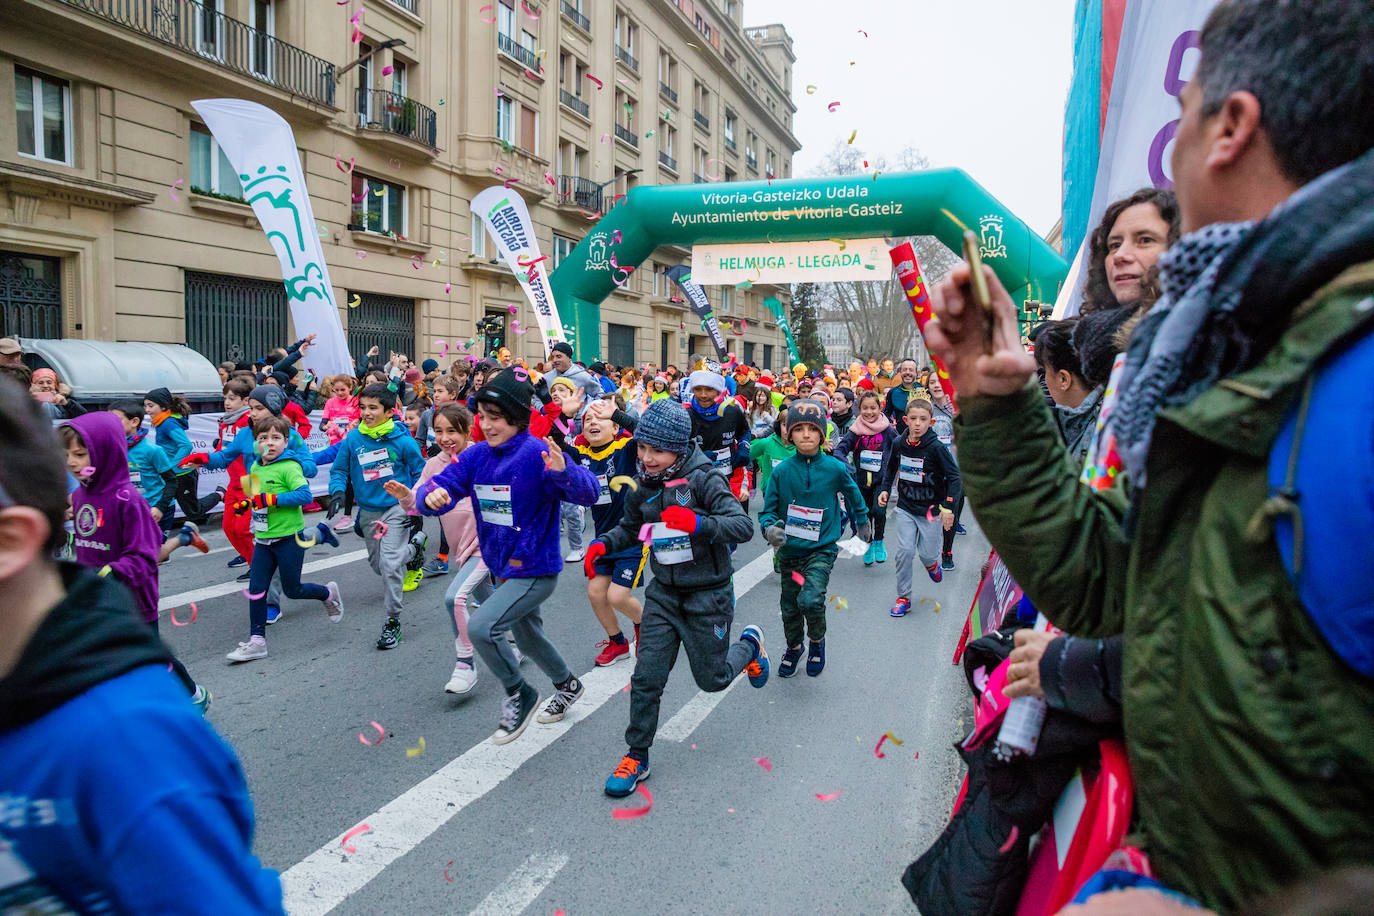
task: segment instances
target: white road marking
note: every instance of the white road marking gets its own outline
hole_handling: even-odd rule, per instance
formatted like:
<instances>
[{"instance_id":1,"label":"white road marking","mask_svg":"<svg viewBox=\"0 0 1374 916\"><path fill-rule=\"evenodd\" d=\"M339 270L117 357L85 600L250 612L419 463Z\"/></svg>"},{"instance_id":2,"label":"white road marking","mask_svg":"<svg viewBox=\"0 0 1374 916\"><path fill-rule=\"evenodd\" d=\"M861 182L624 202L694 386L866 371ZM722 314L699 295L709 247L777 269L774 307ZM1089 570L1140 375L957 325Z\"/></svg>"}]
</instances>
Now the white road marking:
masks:
<instances>
[{"instance_id":1,"label":"white road marking","mask_svg":"<svg viewBox=\"0 0 1374 916\"><path fill-rule=\"evenodd\" d=\"M569 861L569 857L564 853L533 854L497 888L490 893L472 912L469 916L514 916L526 910L552 882L558 873Z\"/></svg>"},{"instance_id":2,"label":"white road marking","mask_svg":"<svg viewBox=\"0 0 1374 916\"><path fill-rule=\"evenodd\" d=\"M158 606L160 612L179 607L183 607L191 601L199 602L239 592L247 587L246 581L230 581L189 591L161 597ZM303 565L301 573L308 573L343 565L366 557L368 552L364 549L329 556Z\"/></svg>"}]
</instances>

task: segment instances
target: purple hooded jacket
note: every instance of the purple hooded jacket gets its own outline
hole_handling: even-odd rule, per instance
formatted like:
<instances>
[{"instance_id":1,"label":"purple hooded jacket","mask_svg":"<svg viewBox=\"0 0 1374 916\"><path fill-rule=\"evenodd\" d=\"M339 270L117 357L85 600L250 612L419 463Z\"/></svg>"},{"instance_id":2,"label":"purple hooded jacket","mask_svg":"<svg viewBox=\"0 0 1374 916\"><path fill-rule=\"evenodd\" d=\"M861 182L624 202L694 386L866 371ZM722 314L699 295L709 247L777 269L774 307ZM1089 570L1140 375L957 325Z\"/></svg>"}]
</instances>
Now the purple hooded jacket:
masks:
<instances>
[{"instance_id":1,"label":"purple hooded jacket","mask_svg":"<svg viewBox=\"0 0 1374 916\"><path fill-rule=\"evenodd\" d=\"M93 472L71 494L75 535L74 543L77 562L96 570L110 566L109 575L130 589L145 621L152 622L158 619L158 558L162 537L148 504L131 482L128 469L127 442L121 422L110 412L91 412L65 423L78 432L86 444Z\"/></svg>"}]
</instances>

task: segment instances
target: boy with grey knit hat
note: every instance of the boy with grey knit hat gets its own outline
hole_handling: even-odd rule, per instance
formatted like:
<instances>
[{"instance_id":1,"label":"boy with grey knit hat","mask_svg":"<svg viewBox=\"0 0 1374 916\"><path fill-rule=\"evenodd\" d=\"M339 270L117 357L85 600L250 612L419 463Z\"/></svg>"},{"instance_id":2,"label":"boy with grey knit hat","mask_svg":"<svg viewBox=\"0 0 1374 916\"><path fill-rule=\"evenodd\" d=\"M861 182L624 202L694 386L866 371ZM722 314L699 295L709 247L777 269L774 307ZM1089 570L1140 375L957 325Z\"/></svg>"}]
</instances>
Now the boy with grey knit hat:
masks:
<instances>
[{"instance_id":1,"label":"boy with grey knit hat","mask_svg":"<svg viewBox=\"0 0 1374 916\"><path fill-rule=\"evenodd\" d=\"M648 752L656 732L661 696L680 646L684 647L697 685L708 693L725 689L743 670L754 687L764 687L770 672L760 627L749 625L735 642L728 639L735 611L730 546L750 540L752 522L733 496L727 480L691 441L692 421L685 407L665 398L651 404L635 425L639 472L636 487L626 497L622 522L590 545L583 566L590 579L597 558L625 550L644 539L648 543L654 577L646 589L635 670L631 682L631 720L625 736L629 749L604 787L610 797L628 796L649 774Z\"/></svg>"}]
</instances>

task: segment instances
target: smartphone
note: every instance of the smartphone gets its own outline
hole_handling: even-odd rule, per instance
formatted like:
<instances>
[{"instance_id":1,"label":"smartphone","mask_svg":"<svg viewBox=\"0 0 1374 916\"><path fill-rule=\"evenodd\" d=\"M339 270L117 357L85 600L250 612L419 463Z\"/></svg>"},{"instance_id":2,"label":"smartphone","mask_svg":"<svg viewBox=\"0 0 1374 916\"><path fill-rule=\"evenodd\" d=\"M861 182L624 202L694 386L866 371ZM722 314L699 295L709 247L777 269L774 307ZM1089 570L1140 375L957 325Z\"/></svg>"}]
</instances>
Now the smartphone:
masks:
<instances>
[{"instance_id":1,"label":"smartphone","mask_svg":"<svg viewBox=\"0 0 1374 916\"><path fill-rule=\"evenodd\" d=\"M985 351L991 355L993 349L993 338L994 316L988 286L982 268L978 237L973 232L965 230L963 237L963 251L964 257L970 268L970 286L974 300L985 314Z\"/></svg>"}]
</instances>

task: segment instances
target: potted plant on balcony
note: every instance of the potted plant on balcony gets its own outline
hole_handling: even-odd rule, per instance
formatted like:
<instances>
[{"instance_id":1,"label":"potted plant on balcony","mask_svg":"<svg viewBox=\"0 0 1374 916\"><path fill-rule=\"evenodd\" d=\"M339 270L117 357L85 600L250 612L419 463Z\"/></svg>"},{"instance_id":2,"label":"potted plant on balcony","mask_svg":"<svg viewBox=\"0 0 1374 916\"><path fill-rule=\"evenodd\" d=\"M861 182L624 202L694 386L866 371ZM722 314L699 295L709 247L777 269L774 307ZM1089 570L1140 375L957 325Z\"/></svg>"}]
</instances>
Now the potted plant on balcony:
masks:
<instances>
[{"instance_id":1,"label":"potted plant on balcony","mask_svg":"<svg viewBox=\"0 0 1374 916\"><path fill-rule=\"evenodd\" d=\"M366 229L365 222L365 213L360 209L353 209L350 216L350 220L347 229L351 231L363 231Z\"/></svg>"},{"instance_id":2,"label":"potted plant on balcony","mask_svg":"<svg viewBox=\"0 0 1374 916\"><path fill-rule=\"evenodd\" d=\"M403 101L397 130L400 134L409 136L415 133L418 118L418 109L416 103L408 98Z\"/></svg>"}]
</instances>

